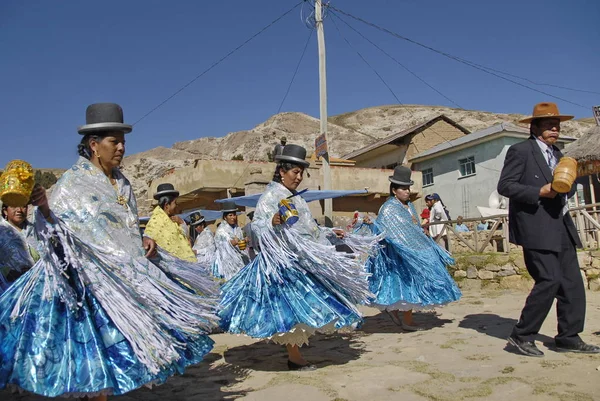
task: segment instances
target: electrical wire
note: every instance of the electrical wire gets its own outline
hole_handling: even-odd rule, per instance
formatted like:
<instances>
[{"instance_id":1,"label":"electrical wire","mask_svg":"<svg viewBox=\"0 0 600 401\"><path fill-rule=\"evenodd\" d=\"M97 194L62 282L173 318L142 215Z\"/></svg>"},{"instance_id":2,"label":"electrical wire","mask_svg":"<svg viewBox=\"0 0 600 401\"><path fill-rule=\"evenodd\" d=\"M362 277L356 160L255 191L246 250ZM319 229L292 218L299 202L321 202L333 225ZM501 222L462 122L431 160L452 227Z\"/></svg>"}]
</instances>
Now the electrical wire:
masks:
<instances>
[{"instance_id":1,"label":"electrical wire","mask_svg":"<svg viewBox=\"0 0 600 401\"><path fill-rule=\"evenodd\" d=\"M314 31L313 28L310 32L302 51L293 73L290 81L288 85L285 93L280 103L276 114L271 122L267 131L270 131L272 127L278 118L280 113L287 98L289 94L298 72L305 55ZM245 174L250 165L249 164L235 182L233 188Z\"/></svg>"},{"instance_id":2,"label":"electrical wire","mask_svg":"<svg viewBox=\"0 0 600 401\"><path fill-rule=\"evenodd\" d=\"M347 22L341 18L335 13L331 12L332 15L351 29L365 40L382 52L385 55L396 63L423 83L444 98L459 108L465 110L462 106L434 87L413 71L407 67L398 60L383 49L360 32Z\"/></svg>"},{"instance_id":3,"label":"electrical wire","mask_svg":"<svg viewBox=\"0 0 600 401\"><path fill-rule=\"evenodd\" d=\"M471 67L478 70L514 84L568 103L585 109L589 109L588 107L561 97L540 90L503 76L491 69L445 52L419 42L382 27L374 23L367 21L360 17L355 16L336 7L329 4L325 5L335 11L348 17L356 20L395 37L424 48Z\"/></svg>"},{"instance_id":4,"label":"electrical wire","mask_svg":"<svg viewBox=\"0 0 600 401\"><path fill-rule=\"evenodd\" d=\"M239 45L211 65L191 80L177 90L172 94L133 123L134 126L164 105L196 81L246 45L278 22L306 1L307 0L302 0L258 31Z\"/></svg>"}]
</instances>

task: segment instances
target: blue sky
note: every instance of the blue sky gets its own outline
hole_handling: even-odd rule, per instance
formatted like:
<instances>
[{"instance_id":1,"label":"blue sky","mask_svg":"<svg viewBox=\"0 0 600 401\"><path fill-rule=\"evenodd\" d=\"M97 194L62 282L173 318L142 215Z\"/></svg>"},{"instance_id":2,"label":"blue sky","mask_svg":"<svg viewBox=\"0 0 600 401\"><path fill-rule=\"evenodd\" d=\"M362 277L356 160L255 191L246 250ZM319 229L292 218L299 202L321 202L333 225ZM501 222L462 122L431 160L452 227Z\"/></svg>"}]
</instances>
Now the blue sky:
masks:
<instances>
[{"instance_id":1,"label":"blue sky","mask_svg":"<svg viewBox=\"0 0 600 401\"><path fill-rule=\"evenodd\" d=\"M84 123L86 105L97 102L116 102L124 106L125 120L131 124L246 39L297 3L293 0L168 1L146 0L60 1L38 0L4 0L0 1L0 136L0 166L15 158L27 159L36 167L68 167L76 160L77 126ZM458 2L406 0L331 0L333 6L448 53L540 82L600 92L597 72L600 67L599 1L509 0L498 2L463 0ZM127 137L127 154L206 136L223 136L232 131L249 129L276 113L310 31L302 22L298 8L135 126L134 132ZM341 37L332 21L386 80L402 103L453 106L450 102L428 88L330 15L325 23L327 45L329 113L333 115L377 105L397 103L393 96ZM463 108L500 112L530 113L534 103L551 99L546 96L508 83L344 17L349 23ZM314 34L282 111L299 111L318 117L318 66L316 38ZM591 117L591 105L600 104L600 95L536 86L540 89L586 106L583 108L557 100L561 111L581 117Z\"/></svg>"}]
</instances>

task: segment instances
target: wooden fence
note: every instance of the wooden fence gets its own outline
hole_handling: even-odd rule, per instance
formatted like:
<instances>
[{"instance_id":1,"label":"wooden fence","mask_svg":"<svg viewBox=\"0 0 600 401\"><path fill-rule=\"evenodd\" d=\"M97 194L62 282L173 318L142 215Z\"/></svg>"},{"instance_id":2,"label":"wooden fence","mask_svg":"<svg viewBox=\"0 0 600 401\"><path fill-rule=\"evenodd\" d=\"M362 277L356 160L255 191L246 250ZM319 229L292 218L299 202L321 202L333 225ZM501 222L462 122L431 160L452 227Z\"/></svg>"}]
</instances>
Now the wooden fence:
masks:
<instances>
[{"instance_id":1,"label":"wooden fence","mask_svg":"<svg viewBox=\"0 0 600 401\"><path fill-rule=\"evenodd\" d=\"M434 240L442 246L446 245L449 252L454 253L457 243L471 252L477 253L490 252L491 247L493 251L507 253L516 246L509 244L508 215L495 215L494 216L463 219L463 223L478 223L484 219L493 225L487 230L478 231L475 226L468 233L458 232L455 228L456 220L430 223L429 225L444 225L441 232ZM574 207L569 210L585 249L600 249L600 203L592 204Z\"/></svg>"}]
</instances>

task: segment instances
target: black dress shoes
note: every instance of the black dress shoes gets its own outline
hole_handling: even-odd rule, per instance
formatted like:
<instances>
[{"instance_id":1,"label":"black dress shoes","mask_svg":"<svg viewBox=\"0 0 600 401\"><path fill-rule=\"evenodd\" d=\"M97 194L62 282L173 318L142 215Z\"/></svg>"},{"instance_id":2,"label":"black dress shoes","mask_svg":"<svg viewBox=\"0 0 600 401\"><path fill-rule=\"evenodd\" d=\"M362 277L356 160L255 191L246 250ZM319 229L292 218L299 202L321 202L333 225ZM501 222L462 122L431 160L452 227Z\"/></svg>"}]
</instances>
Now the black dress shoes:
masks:
<instances>
[{"instance_id":1,"label":"black dress shoes","mask_svg":"<svg viewBox=\"0 0 600 401\"><path fill-rule=\"evenodd\" d=\"M588 344L582 341L580 341L573 344L556 344L556 352L569 352L589 354L596 354L600 353L600 347L594 345Z\"/></svg>"},{"instance_id":2,"label":"black dress shoes","mask_svg":"<svg viewBox=\"0 0 600 401\"><path fill-rule=\"evenodd\" d=\"M533 341L522 341L512 335L507 339L510 344L517 348L520 353L527 356L536 357L543 357L544 353L540 350L537 347Z\"/></svg>"},{"instance_id":3,"label":"black dress shoes","mask_svg":"<svg viewBox=\"0 0 600 401\"><path fill-rule=\"evenodd\" d=\"M288 369L291 371L313 371L317 369L317 366L312 364L308 364L304 365L297 364L289 360L288 359L287 365L288 363Z\"/></svg>"}]
</instances>

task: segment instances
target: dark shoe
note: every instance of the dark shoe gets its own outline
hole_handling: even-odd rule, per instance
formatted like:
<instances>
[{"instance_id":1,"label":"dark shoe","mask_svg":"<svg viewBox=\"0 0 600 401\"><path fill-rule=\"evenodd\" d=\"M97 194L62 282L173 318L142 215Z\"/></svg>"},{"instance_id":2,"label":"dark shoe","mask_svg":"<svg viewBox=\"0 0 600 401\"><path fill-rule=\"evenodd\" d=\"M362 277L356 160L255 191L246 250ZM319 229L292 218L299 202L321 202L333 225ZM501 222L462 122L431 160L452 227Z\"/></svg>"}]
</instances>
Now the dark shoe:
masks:
<instances>
[{"instance_id":1,"label":"dark shoe","mask_svg":"<svg viewBox=\"0 0 600 401\"><path fill-rule=\"evenodd\" d=\"M287 365L288 363L288 369L292 371L313 371L317 369L317 366L312 364L300 365L288 360Z\"/></svg>"},{"instance_id":2,"label":"dark shoe","mask_svg":"<svg viewBox=\"0 0 600 401\"><path fill-rule=\"evenodd\" d=\"M409 325L403 322L402 322L401 326L404 331L410 332L414 332L423 331L424 329L423 327L419 326Z\"/></svg>"},{"instance_id":3,"label":"dark shoe","mask_svg":"<svg viewBox=\"0 0 600 401\"><path fill-rule=\"evenodd\" d=\"M511 335L507 339L510 344L517 348L520 353L527 356L536 357L543 357L544 353L540 350L537 347L533 341L522 341L515 337Z\"/></svg>"},{"instance_id":4,"label":"dark shoe","mask_svg":"<svg viewBox=\"0 0 600 401\"><path fill-rule=\"evenodd\" d=\"M594 345L588 344L582 341L572 344L561 344L563 345L556 344L556 352L569 352L589 354L596 354L600 353L600 347Z\"/></svg>"},{"instance_id":5,"label":"dark shoe","mask_svg":"<svg viewBox=\"0 0 600 401\"><path fill-rule=\"evenodd\" d=\"M402 322L392 313L387 310L384 310L388 316L389 316L393 323L397 325L402 327L403 326L403 322Z\"/></svg>"}]
</instances>

